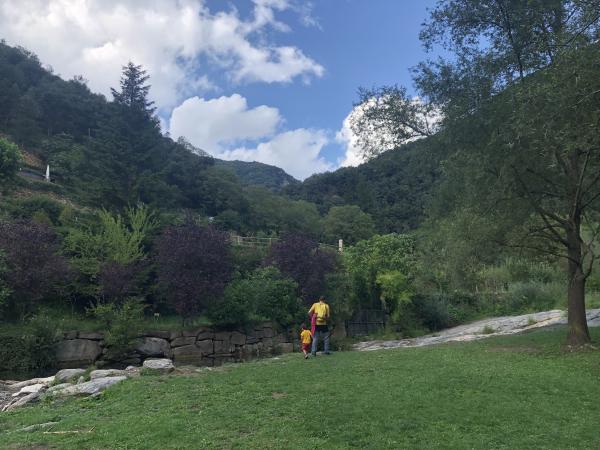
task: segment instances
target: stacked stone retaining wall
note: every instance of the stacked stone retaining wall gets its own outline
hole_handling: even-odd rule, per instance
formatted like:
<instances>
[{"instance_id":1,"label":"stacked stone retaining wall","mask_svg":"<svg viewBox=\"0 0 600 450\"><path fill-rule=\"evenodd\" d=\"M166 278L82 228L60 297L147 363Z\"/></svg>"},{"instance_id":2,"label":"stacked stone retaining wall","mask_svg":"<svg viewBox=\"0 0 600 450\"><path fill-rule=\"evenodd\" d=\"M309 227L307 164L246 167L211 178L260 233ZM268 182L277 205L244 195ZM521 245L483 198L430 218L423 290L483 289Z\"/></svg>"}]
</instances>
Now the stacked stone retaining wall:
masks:
<instances>
[{"instance_id":1,"label":"stacked stone retaining wall","mask_svg":"<svg viewBox=\"0 0 600 450\"><path fill-rule=\"evenodd\" d=\"M250 331L221 331L205 327L187 331L149 331L142 334L131 353L117 361L109 359L103 333L91 332L69 332L64 334L64 338L56 344L57 368L75 368L88 366L93 364L97 367L115 367L131 365L139 365L147 358L163 357L172 359L176 365L217 366L227 362L239 362L276 354L292 352L297 344L287 333L279 333L271 324L265 323Z\"/></svg>"}]
</instances>

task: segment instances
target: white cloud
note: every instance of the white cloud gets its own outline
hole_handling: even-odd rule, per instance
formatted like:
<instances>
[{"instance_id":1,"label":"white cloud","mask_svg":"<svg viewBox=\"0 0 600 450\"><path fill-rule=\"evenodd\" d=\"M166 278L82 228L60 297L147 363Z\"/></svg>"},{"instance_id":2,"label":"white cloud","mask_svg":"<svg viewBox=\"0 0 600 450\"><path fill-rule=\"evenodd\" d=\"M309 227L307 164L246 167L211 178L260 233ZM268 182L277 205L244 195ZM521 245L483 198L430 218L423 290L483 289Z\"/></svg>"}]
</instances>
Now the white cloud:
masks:
<instances>
[{"instance_id":1,"label":"white cloud","mask_svg":"<svg viewBox=\"0 0 600 450\"><path fill-rule=\"evenodd\" d=\"M224 152L220 155L223 159L249 161L256 161L277 166L281 168L296 178L302 180L313 174L332 170L336 168L324 159L320 153L329 140L326 133L322 130L315 130L300 128L279 134L269 141L258 144L256 148L239 148Z\"/></svg>"},{"instance_id":2,"label":"white cloud","mask_svg":"<svg viewBox=\"0 0 600 450\"><path fill-rule=\"evenodd\" d=\"M314 173L335 169L321 155L321 150L330 142L324 130L298 129L278 132L283 121L278 109L264 105L248 109L247 100L238 94L227 97L222 97L208 100L196 97L190 98L174 109L170 121L170 133L173 138L184 137L195 146L199 147L216 157L229 160L256 161L278 166L297 178L303 179Z\"/></svg>"},{"instance_id":3,"label":"white cloud","mask_svg":"<svg viewBox=\"0 0 600 450\"><path fill-rule=\"evenodd\" d=\"M26 47L39 55L41 60L49 64L65 78L80 74L87 78L92 89L108 95L110 87L117 85L122 65L131 60L144 66L151 76L151 96L163 110L169 110L185 97L215 89L214 82L201 74L199 58L203 56L220 67L231 80L238 82L256 81L265 82L289 82L298 77L322 76L324 68L296 47L271 45L266 39L254 39L253 35L270 28L283 32L290 28L276 19L276 13L294 7L290 0L254 0L254 11L250 19L242 19L236 10L212 13L202 0L18 0L0 0L0 27L3 36L9 43Z\"/></svg>"},{"instance_id":4,"label":"white cloud","mask_svg":"<svg viewBox=\"0 0 600 450\"><path fill-rule=\"evenodd\" d=\"M248 110L246 99L238 94L227 97L223 96L215 99L206 100L198 97L189 98L173 110L170 122L170 134L175 138L183 136L196 146L216 155L227 149L229 145L246 140L255 140L267 137L274 134L281 119L278 109L262 105Z\"/></svg>"}]
</instances>

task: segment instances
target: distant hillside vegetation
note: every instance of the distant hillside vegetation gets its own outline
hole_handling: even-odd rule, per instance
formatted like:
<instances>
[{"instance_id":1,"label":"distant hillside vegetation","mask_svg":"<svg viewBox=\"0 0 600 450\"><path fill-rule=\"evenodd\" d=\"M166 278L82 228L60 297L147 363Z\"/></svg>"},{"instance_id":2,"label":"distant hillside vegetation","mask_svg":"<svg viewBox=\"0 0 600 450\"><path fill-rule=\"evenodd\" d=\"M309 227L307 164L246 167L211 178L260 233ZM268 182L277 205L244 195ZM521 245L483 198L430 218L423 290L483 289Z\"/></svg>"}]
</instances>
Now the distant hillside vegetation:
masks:
<instances>
[{"instance_id":1,"label":"distant hillside vegetation","mask_svg":"<svg viewBox=\"0 0 600 450\"><path fill-rule=\"evenodd\" d=\"M432 138L411 143L395 150L389 151L374 159L357 167L342 168L334 172L311 176L301 184L290 185L284 190L290 197L316 203L323 214L332 206L345 205L357 205L373 217L379 232L403 232L417 228L423 219L425 205L439 175L439 169L442 156L440 149Z\"/></svg>"},{"instance_id":2,"label":"distant hillside vegetation","mask_svg":"<svg viewBox=\"0 0 600 450\"><path fill-rule=\"evenodd\" d=\"M248 186L253 185L262 186L275 191L279 191L287 186L300 184L300 182L280 168L270 165L258 162L230 161L226 161L215 159L215 167L221 167L234 173L243 185Z\"/></svg>"}]
</instances>

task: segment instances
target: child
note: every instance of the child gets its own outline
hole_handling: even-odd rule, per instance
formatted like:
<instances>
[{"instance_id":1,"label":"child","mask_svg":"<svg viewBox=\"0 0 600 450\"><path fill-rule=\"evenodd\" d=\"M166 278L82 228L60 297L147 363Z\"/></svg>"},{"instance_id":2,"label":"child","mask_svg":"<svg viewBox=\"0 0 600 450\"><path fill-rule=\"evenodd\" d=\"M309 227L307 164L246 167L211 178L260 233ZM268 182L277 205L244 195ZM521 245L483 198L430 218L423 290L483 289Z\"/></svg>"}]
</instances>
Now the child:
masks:
<instances>
[{"instance_id":1,"label":"child","mask_svg":"<svg viewBox=\"0 0 600 450\"><path fill-rule=\"evenodd\" d=\"M300 339L302 351L304 354L304 358L307 359L311 350L312 335L310 330L306 329L306 325L302 323L301 328Z\"/></svg>"}]
</instances>

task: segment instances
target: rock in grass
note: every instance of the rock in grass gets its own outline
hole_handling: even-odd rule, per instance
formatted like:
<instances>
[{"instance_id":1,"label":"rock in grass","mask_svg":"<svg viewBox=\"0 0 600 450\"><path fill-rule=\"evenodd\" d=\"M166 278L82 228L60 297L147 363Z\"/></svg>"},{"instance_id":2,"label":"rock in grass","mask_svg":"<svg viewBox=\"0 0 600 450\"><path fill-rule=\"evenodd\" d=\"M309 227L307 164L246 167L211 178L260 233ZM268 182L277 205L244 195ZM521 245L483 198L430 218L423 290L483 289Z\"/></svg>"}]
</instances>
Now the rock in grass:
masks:
<instances>
[{"instance_id":1,"label":"rock in grass","mask_svg":"<svg viewBox=\"0 0 600 450\"><path fill-rule=\"evenodd\" d=\"M65 385L65 387L58 389L50 390L47 392L53 396L84 396L96 394L115 384L128 379L124 376L116 376L114 377L109 377L101 378L75 385Z\"/></svg>"},{"instance_id":2,"label":"rock in grass","mask_svg":"<svg viewBox=\"0 0 600 450\"><path fill-rule=\"evenodd\" d=\"M172 372L175 368L172 361L169 359L164 358L162 359L146 359L143 364L143 368L150 371L154 371L157 373L162 373L164 374Z\"/></svg>"},{"instance_id":3,"label":"rock in grass","mask_svg":"<svg viewBox=\"0 0 600 450\"><path fill-rule=\"evenodd\" d=\"M20 390L24 387L37 384L43 384L48 385L55 380L55 376L44 378L36 378L15 383L10 384L8 387L12 390Z\"/></svg>"},{"instance_id":4,"label":"rock in grass","mask_svg":"<svg viewBox=\"0 0 600 450\"><path fill-rule=\"evenodd\" d=\"M58 424L58 422L47 422L45 423L35 424L22 428L16 431L23 432L32 432L40 430L46 430Z\"/></svg>"},{"instance_id":5,"label":"rock in grass","mask_svg":"<svg viewBox=\"0 0 600 450\"><path fill-rule=\"evenodd\" d=\"M116 376L127 376L128 374L129 373L125 370L113 369L106 369L102 370L95 370L90 373L90 379L93 380L107 377Z\"/></svg>"},{"instance_id":6,"label":"rock in grass","mask_svg":"<svg viewBox=\"0 0 600 450\"><path fill-rule=\"evenodd\" d=\"M33 392L27 395L21 396L16 398L8 404L3 407L2 411L9 411L22 406L26 404L34 402L39 399L40 393L38 392Z\"/></svg>"},{"instance_id":7,"label":"rock in grass","mask_svg":"<svg viewBox=\"0 0 600 450\"><path fill-rule=\"evenodd\" d=\"M24 387L19 391L15 393L12 394L12 397L16 397L21 395L34 393L39 392L47 388L46 384L40 383L39 384L29 385Z\"/></svg>"},{"instance_id":8,"label":"rock in grass","mask_svg":"<svg viewBox=\"0 0 600 450\"><path fill-rule=\"evenodd\" d=\"M77 369L63 369L58 372L55 376L55 380L58 382L66 382L71 381L77 378L85 373L84 369L79 368Z\"/></svg>"}]
</instances>

